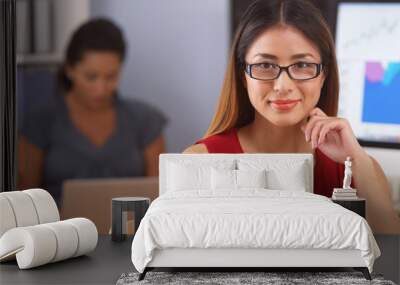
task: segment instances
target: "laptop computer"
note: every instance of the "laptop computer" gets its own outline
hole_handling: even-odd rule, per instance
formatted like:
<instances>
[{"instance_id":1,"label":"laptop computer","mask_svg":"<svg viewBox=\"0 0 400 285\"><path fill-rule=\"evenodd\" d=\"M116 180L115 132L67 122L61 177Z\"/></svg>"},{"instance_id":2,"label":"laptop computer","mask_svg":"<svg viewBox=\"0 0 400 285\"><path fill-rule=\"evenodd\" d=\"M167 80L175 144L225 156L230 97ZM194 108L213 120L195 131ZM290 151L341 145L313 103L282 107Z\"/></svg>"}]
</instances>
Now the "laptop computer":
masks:
<instances>
[{"instance_id":1,"label":"laptop computer","mask_svg":"<svg viewBox=\"0 0 400 285\"><path fill-rule=\"evenodd\" d=\"M61 209L60 211L62 219L67 219L77 217L84 217L93 221L98 229L99 234L109 234L111 226L111 200L115 197L148 197L151 201L158 197L158 177L139 177L135 178L118 178L106 179L102 178L96 179L75 179L63 181L63 195ZM133 233L132 225L134 225L133 219L133 215L128 215L128 223L127 234Z\"/></svg>"}]
</instances>

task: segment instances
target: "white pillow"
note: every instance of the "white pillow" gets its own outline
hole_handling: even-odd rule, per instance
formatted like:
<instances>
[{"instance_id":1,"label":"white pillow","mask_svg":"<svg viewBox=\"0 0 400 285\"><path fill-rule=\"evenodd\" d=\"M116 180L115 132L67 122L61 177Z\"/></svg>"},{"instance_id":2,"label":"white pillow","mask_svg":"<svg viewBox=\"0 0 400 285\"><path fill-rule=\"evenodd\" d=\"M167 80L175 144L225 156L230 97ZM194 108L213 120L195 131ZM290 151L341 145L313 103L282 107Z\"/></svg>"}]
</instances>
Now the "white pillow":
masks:
<instances>
[{"instance_id":1,"label":"white pillow","mask_svg":"<svg viewBox=\"0 0 400 285\"><path fill-rule=\"evenodd\" d=\"M236 162L233 160L225 161L206 161L202 162L180 161L169 161L167 165L167 191L174 191L197 190L211 190L211 168L220 169L229 169L234 170Z\"/></svg>"},{"instance_id":2,"label":"white pillow","mask_svg":"<svg viewBox=\"0 0 400 285\"><path fill-rule=\"evenodd\" d=\"M226 189L232 190L236 189L236 170L231 170L227 169L227 170L211 168L211 190Z\"/></svg>"},{"instance_id":3,"label":"white pillow","mask_svg":"<svg viewBox=\"0 0 400 285\"><path fill-rule=\"evenodd\" d=\"M267 188L267 172L264 168L260 170L236 170L237 182L237 187L240 188Z\"/></svg>"},{"instance_id":4,"label":"white pillow","mask_svg":"<svg viewBox=\"0 0 400 285\"><path fill-rule=\"evenodd\" d=\"M288 171L283 171L279 169L273 169L268 171L267 176L268 184L268 188L276 190L304 191L305 192L307 188L308 183L307 182L307 177L304 171L305 164L301 165L299 163L296 167L286 170Z\"/></svg>"},{"instance_id":5,"label":"white pillow","mask_svg":"<svg viewBox=\"0 0 400 285\"><path fill-rule=\"evenodd\" d=\"M312 181L308 181L310 171L307 162L304 160L289 159L279 160L264 160L257 159L253 160L238 160L238 166L239 170L259 170L266 169L267 179L267 189L282 190L305 191L310 188L309 186Z\"/></svg>"},{"instance_id":6,"label":"white pillow","mask_svg":"<svg viewBox=\"0 0 400 285\"><path fill-rule=\"evenodd\" d=\"M237 190L243 188L266 188L267 184L267 180L266 173L265 169L259 170L249 170L251 171L243 170L228 170L214 169L214 167L211 171L211 186L212 190Z\"/></svg>"}]
</instances>

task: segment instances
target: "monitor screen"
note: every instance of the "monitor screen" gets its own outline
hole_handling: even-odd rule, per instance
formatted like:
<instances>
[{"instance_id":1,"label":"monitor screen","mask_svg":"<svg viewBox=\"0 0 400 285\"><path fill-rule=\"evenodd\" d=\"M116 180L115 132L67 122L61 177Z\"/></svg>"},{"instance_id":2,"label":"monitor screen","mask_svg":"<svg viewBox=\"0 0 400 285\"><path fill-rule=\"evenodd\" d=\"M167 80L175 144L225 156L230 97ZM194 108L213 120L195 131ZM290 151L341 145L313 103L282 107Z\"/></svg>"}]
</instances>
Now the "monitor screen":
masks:
<instances>
[{"instance_id":1,"label":"monitor screen","mask_svg":"<svg viewBox=\"0 0 400 285\"><path fill-rule=\"evenodd\" d=\"M379 143L395 145L400 148L400 3L360 3L349 3L343 2L338 4L336 28L336 44L340 79L339 116L348 119L358 139L368 143Z\"/></svg>"}]
</instances>

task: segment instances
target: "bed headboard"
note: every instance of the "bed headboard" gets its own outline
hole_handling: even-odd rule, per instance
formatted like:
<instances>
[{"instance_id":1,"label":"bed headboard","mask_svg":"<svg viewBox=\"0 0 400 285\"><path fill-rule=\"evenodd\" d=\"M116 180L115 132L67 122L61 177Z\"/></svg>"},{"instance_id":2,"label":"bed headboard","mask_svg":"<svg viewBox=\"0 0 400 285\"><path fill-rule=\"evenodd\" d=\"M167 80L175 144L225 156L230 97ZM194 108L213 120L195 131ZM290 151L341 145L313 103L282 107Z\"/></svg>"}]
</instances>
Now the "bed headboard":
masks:
<instances>
[{"instance_id":1,"label":"bed headboard","mask_svg":"<svg viewBox=\"0 0 400 285\"><path fill-rule=\"evenodd\" d=\"M295 163L304 163L301 174L305 180L306 187L305 191L313 193L313 176L314 162L312 154L183 154L172 153L170 154L161 154L159 162L159 195L163 194L167 191L168 179L168 164L172 162L181 163L194 163L205 164L220 161L231 161L235 164L235 169L240 169L240 165L246 166L255 163L265 163L271 167L279 169L280 165L289 165Z\"/></svg>"}]
</instances>

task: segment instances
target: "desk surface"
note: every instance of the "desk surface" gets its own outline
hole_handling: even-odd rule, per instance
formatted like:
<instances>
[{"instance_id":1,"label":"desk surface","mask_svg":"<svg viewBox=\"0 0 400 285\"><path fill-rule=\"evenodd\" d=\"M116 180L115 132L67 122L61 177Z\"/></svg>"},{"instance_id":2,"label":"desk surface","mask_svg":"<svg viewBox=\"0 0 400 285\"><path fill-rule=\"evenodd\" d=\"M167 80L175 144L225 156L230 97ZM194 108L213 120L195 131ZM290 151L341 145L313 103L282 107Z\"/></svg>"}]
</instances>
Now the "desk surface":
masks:
<instances>
[{"instance_id":1,"label":"desk surface","mask_svg":"<svg viewBox=\"0 0 400 285\"><path fill-rule=\"evenodd\" d=\"M0 284L4 285L13 284L115 284L122 273L135 271L130 258L131 238L123 242L111 242L111 236L99 236L99 241L96 250L86 256L83 256L27 270L19 270L15 261L0 264ZM393 281L396 283L400 283L400 236L391 236L377 235L375 237L383 255L375 261L374 272L383 274L385 278Z\"/></svg>"}]
</instances>

